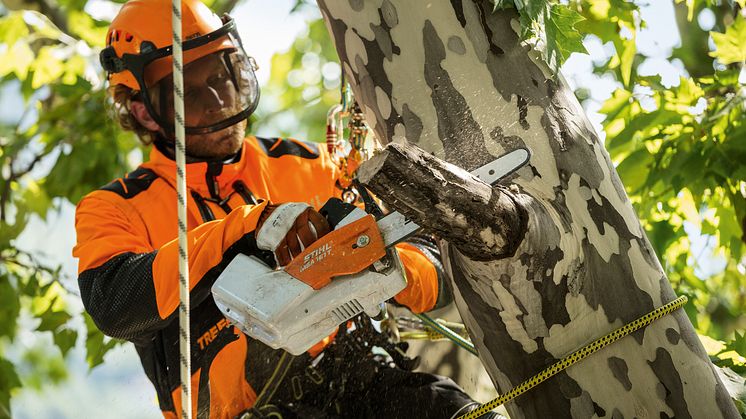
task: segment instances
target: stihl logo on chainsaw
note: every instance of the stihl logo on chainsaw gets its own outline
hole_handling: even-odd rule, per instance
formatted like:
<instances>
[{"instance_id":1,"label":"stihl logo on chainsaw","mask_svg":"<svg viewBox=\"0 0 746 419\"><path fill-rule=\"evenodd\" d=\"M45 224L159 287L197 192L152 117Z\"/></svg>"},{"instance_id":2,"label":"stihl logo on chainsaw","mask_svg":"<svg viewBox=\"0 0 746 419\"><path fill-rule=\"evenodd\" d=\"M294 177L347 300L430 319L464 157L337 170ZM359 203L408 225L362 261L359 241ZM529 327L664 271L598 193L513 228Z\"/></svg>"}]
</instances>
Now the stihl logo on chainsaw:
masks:
<instances>
[{"instance_id":1,"label":"stihl logo on chainsaw","mask_svg":"<svg viewBox=\"0 0 746 419\"><path fill-rule=\"evenodd\" d=\"M314 250L305 256L303 265L300 269L300 273L306 270L312 266L317 262L322 260L331 253L332 247L330 243L325 243L325 244Z\"/></svg>"}]
</instances>

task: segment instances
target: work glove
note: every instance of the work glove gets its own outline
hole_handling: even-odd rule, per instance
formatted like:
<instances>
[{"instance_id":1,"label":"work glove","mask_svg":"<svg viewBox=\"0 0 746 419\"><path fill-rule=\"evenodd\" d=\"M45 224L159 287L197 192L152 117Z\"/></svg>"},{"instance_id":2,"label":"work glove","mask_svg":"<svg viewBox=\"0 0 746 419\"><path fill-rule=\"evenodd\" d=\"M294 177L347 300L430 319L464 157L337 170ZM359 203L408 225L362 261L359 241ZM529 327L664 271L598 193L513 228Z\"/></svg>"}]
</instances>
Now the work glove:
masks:
<instances>
[{"instance_id":1,"label":"work glove","mask_svg":"<svg viewBox=\"0 0 746 419\"><path fill-rule=\"evenodd\" d=\"M330 231L330 227L326 219L308 204L295 202L276 205L269 204L260 216L256 230L256 242L259 249L272 251L279 266L286 266L293 258L298 255L307 247Z\"/></svg>"}]
</instances>

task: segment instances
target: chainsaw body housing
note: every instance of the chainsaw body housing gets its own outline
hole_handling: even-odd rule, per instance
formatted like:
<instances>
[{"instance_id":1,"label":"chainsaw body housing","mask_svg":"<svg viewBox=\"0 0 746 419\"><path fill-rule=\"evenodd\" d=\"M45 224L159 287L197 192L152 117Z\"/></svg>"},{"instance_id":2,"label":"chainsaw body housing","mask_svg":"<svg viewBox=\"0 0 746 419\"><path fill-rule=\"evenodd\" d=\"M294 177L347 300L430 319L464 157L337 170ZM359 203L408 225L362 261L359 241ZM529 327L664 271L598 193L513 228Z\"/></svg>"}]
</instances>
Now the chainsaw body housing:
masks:
<instances>
[{"instance_id":1,"label":"chainsaw body housing","mask_svg":"<svg viewBox=\"0 0 746 419\"><path fill-rule=\"evenodd\" d=\"M364 268L357 273L334 277L318 286L312 281L305 282L288 272L294 272L290 265L283 269L272 269L256 257L238 254L220 275L212 287L212 293L217 306L231 323L238 327L241 331L275 349L283 349L294 355L301 354L332 333L341 324L364 311L373 317L379 313L381 303L391 298L405 288L406 282L401 263L395 250L384 251L386 263L377 262ZM366 217L372 217L361 210L356 210L336 226L335 230L312 245L296 258L301 262L305 259L303 275L314 276L314 270L329 272L329 266L338 266L339 272L348 272L356 251L361 251L355 243L359 243L360 229L354 230L352 223ZM308 260L304 255L315 256L319 261L309 267ZM327 258L318 259L327 249L331 249ZM333 239L336 232L338 239Z\"/></svg>"}]
</instances>

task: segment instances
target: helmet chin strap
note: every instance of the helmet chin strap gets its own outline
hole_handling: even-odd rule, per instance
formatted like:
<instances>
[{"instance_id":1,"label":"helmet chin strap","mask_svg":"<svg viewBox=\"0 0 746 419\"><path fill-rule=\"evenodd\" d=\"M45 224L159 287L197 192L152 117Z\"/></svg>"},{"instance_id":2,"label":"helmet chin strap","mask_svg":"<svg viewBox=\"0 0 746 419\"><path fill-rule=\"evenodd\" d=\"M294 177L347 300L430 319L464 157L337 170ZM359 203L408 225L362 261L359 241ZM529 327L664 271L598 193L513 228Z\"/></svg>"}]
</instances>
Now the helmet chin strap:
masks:
<instances>
[{"instance_id":1,"label":"helmet chin strap","mask_svg":"<svg viewBox=\"0 0 746 419\"><path fill-rule=\"evenodd\" d=\"M191 163L208 162L206 163L217 162L225 164L230 164L239 161L241 156L241 148L236 153L223 157L209 157L195 156L189 153L188 148L186 151L186 162ZM169 158L175 160L175 139L166 137L163 133L158 132L154 141L153 144L156 148Z\"/></svg>"}]
</instances>

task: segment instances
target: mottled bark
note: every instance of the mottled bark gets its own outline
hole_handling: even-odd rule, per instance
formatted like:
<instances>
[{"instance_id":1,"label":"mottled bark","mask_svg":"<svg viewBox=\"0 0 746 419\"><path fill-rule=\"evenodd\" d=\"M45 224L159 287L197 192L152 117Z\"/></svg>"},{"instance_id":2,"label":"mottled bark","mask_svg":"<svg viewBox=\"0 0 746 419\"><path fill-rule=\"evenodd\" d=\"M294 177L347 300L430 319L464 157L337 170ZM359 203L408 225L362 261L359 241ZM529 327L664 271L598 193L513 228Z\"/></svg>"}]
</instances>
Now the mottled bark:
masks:
<instances>
[{"instance_id":1,"label":"mottled bark","mask_svg":"<svg viewBox=\"0 0 746 419\"><path fill-rule=\"evenodd\" d=\"M357 173L358 179L391 207L449 242L472 260L486 261L513 256L525 233L526 213L506 188L490 186L464 170L441 160L410 144L401 145L392 143L360 167Z\"/></svg>"},{"instance_id":2,"label":"mottled bark","mask_svg":"<svg viewBox=\"0 0 746 419\"><path fill-rule=\"evenodd\" d=\"M516 15L511 11L492 13L491 1L449 0L317 0L353 90L378 138L384 143L409 141L462 169L471 170L520 145L532 151L531 163L511 178L517 201L528 213L525 235L514 256L491 262L475 262L451 247L448 255L457 306L473 337L483 362L498 390L503 392L590 341L674 299L674 294L650 245L602 143L597 138L571 90L518 41ZM713 369L685 313L681 310L593 355L507 405L511 418L583 417L654 417L701 418L738 417L734 406Z\"/></svg>"}]
</instances>

